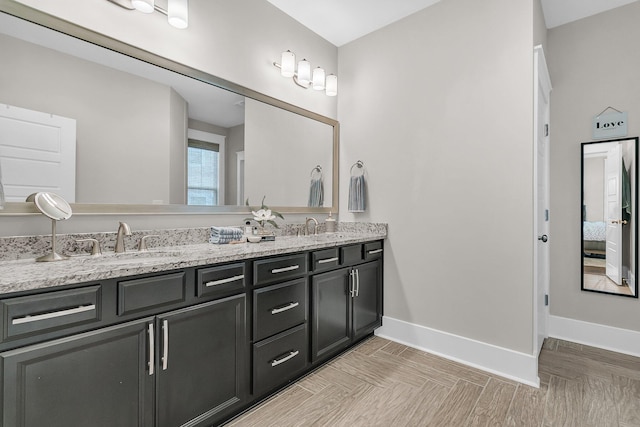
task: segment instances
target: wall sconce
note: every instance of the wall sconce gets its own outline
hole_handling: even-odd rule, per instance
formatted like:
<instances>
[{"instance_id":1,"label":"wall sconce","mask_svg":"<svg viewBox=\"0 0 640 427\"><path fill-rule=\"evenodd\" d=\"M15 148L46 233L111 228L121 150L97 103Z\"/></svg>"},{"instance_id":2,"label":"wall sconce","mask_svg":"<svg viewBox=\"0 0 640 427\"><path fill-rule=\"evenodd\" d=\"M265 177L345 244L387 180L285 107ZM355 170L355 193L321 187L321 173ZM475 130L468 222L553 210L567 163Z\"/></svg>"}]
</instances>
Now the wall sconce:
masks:
<instances>
[{"instance_id":1,"label":"wall sconce","mask_svg":"<svg viewBox=\"0 0 640 427\"><path fill-rule=\"evenodd\" d=\"M188 0L166 0L166 8L165 8L157 4L155 0L107 0L129 10L137 10L141 12L150 14L157 11L167 16L169 25L179 29L184 29L188 27Z\"/></svg>"},{"instance_id":2,"label":"wall sconce","mask_svg":"<svg viewBox=\"0 0 640 427\"><path fill-rule=\"evenodd\" d=\"M296 71L296 63L295 54L289 50L282 53L281 63L274 62L273 65L279 68L283 77L292 78L295 84L302 88L307 89L311 87L315 90L325 90L326 96L337 96L337 84L338 80L336 75L332 74L326 76L325 70L319 66L311 71L311 64L305 59L298 62Z\"/></svg>"}]
</instances>

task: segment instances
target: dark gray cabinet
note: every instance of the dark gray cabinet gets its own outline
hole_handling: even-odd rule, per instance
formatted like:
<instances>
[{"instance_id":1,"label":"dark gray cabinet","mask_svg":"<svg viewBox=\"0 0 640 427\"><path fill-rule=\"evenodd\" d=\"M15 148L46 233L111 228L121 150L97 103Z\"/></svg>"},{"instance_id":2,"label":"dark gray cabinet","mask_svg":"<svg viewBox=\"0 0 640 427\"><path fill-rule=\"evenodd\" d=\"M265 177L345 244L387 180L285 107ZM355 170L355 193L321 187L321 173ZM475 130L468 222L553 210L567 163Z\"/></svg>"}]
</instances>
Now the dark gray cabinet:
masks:
<instances>
[{"instance_id":1,"label":"dark gray cabinet","mask_svg":"<svg viewBox=\"0 0 640 427\"><path fill-rule=\"evenodd\" d=\"M199 425L208 426L237 410L245 403L248 390L248 344L246 328L246 297L243 294L171 312L157 317L156 325L159 337L159 351L157 357L157 390L156 407L158 427L194 426Z\"/></svg>"},{"instance_id":2,"label":"dark gray cabinet","mask_svg":"<svg viewBox=\"0 0 640 427\"><path fill-rule=\"evenodd\" d=\"M351 340L351 324L350 269L342 269L320 274L312 276L311 283L312 316L311 321L311 341L312 361L314 362L330 356L347 347Z\"/></svg>"},{"instance_id":3,"label":"dark gray cabinet","mask_svg":"<svg viewBox=\"0 0 640 427\"><path fill-rule=\"evenodd\" d=\"M2 425L6 427L74 427L153 426L153 397L154 377L149 374L148 360L151 352L148 326L152 324L154 318L147 318L129 323L22 348L0 354L3 370Z\"/></svg>"},{"instance_id":4,"label":"dark gray cabinet","mask_svg":"<svg viewBox=\"0 0 640 427\"><path fill-rule=\"evenodd\" d=\"M364 337L381 325L382 309L382 259L315 275L311 279L312 310L311 339L312 362L317 363L336 354L358 340Z\"/></svg>"},{"instance_id":5,"label":"dark gray cabinet","mask_svg":"<svg viewBox=\"0 0 640 427\"><path fill-rule=\"evenodd\" d=\"M259 259L173 270L145 275L107 279L66 288L10 295L0 300L0 373L2 380L0 427L205 427L219 425L369 334L382 323L382 241L377 241Z\"/></svg>"}]
</instances>

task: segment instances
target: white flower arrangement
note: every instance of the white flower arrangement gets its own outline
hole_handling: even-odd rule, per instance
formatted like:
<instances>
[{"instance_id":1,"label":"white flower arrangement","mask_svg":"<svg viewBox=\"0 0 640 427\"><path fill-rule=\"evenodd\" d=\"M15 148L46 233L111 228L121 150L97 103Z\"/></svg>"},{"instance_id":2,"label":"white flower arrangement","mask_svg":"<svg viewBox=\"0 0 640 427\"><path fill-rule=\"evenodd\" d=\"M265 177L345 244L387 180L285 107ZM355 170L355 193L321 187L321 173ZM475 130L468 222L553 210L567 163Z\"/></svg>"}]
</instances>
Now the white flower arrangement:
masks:
<instances>
[{"instance_id":1,"label":"white flower arrangement","mask_svg":"<svg viewBox=\"0 0 640 427\"><path fill-rule=\"evenodd\" d=\"M256 210L250 207L251 214L253 215L253 218L245 218L245 220L253 220L259 223L261 227L264 227L266 223L272 224L275 228L279 228L278 224L275 221L276 218L284 219L283 215L278 212L270 210L264 203L266 196L263 196L260 209ZM247 198L246 205L249 206L249 201Z\"/></svg>"}]
</instances>

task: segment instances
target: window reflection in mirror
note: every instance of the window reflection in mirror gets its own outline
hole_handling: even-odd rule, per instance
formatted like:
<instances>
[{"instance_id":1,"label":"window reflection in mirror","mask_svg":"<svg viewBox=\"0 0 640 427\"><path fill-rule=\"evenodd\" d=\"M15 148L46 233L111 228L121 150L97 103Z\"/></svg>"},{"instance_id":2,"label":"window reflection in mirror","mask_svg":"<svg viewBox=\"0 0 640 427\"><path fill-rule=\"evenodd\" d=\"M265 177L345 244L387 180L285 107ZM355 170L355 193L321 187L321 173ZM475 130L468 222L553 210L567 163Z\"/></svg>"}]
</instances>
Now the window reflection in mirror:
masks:
<instances>
[{"instance_id":1,"label":"window reflection in mirror","mask_svg":"<svg viewBox=\"0 0 640 427\"><path fill-rule=\"evenodd\" d=\"M637 182L638 138L622 139L582 143L582 290L638 298L637 269L637 227L638 223L637 202Z\"/></svg>"}]
</instances>

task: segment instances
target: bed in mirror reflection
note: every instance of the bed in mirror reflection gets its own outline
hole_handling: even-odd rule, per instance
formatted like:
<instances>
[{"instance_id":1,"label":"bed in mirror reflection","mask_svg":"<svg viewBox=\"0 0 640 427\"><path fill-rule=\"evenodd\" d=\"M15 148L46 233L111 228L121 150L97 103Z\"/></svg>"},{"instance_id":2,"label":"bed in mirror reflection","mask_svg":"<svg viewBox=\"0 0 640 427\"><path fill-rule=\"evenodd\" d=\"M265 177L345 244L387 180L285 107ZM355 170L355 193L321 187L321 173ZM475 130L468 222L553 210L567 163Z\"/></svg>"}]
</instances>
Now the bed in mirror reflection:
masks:
<instances>
[{"instance_id":1,"label":"bed in mirror reflection","mask_svg":"<svg viewBox=\"0 0 640 427\"><path fill-rule=\"evenodd\" d=\"M637 233L638 216L637 211L637 178L638 138L630 138L583 143L581 147L582 155L582 201L581 205L582 225L581 241L582 255L582 290L638 298L638 287L636 275L638 258Z\"/></svg>"}]
</instances>

